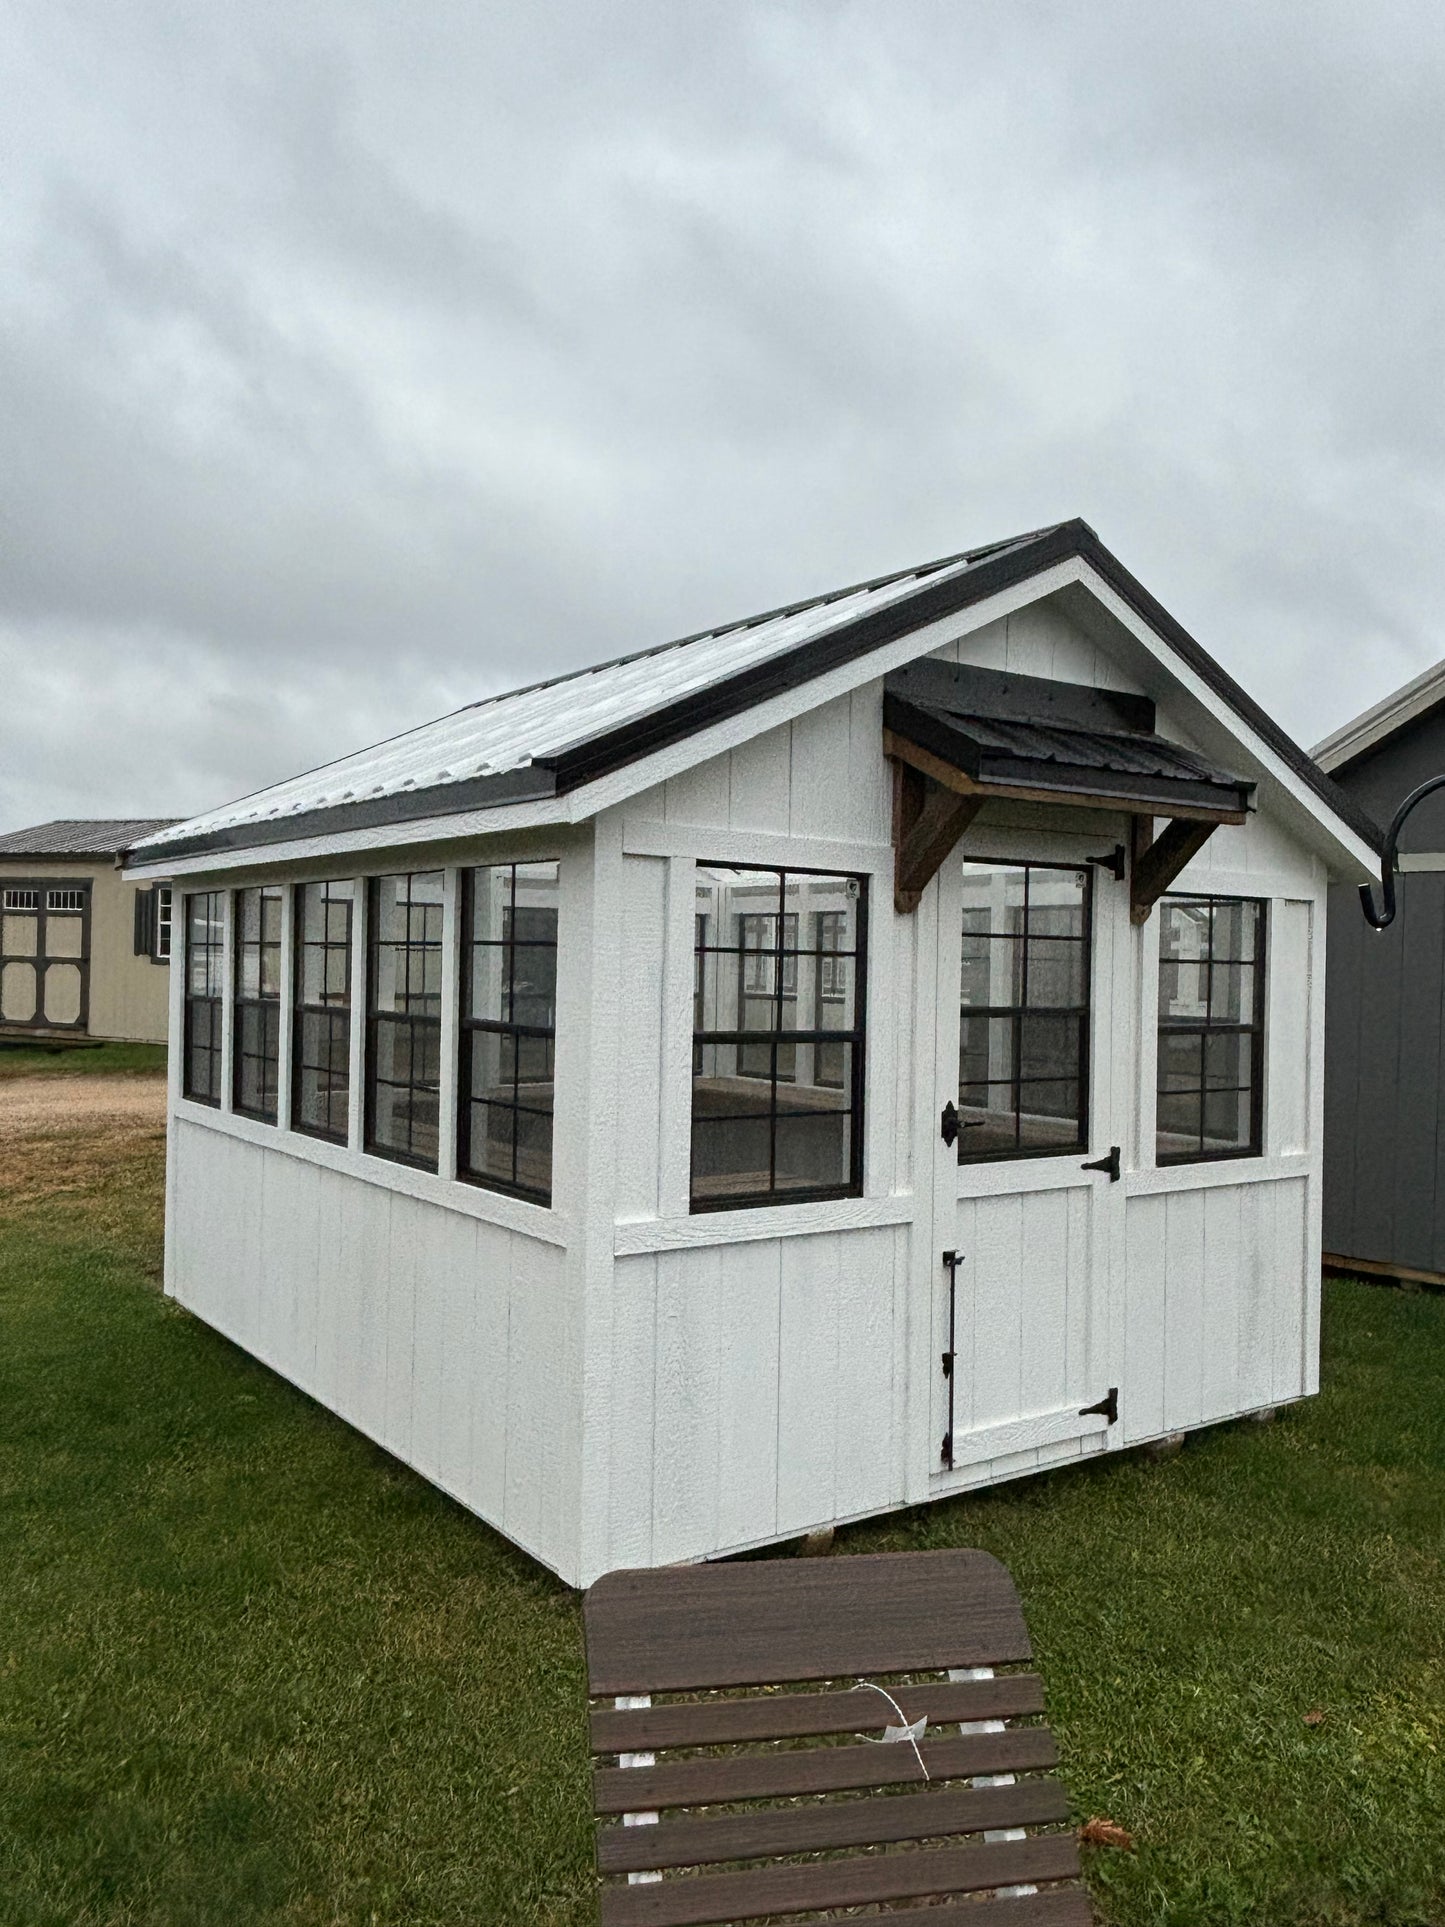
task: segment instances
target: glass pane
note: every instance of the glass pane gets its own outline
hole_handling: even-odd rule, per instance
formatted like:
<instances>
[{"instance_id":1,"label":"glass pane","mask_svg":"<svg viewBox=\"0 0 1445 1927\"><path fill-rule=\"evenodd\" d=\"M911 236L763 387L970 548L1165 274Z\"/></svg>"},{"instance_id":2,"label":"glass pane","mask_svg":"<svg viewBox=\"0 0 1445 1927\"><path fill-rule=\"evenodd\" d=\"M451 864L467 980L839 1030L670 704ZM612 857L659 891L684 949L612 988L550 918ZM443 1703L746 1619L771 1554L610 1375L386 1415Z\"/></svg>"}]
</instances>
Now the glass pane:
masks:
<instances>
[{"instance_id":1,"label":"glass pane","mask_svg":"<svg viewBox=\"0 0 1445 1927\"><path fill-rule=\"evenodd\" d=\"M1010 1153L1016 1148L1018 1136L1018 1119L1014 1104L1014 1088L1011 1083L967 1084L961 1089L959 1105L961 1129L958 1144L958 1156L962 1159Z\"/></svg>"},{"instance_id":2,"label":"glass pane","mask_svg":"<svg viewBox=\"0 0 1445 1927\"><path fill-rule=\"evenodd\" d=\"M1032 937L1028 943L1026 1001L1030 1007L1081 1008L1085 1001L1086 947L1082 941Z\"/></svg>"},{"instance_id":3,"label":"glass pane","mask_svg":"<svg viewBox=\"0 0 1445 1927\"><path fill-rule=\"evenodd\" d=\"M1260 905L1252 900L1217 900L1213 903L1213 955L1216 960L1250 962L1256 958Z\"/></svg>"},{"instance_id":4,"label":"glass pane","mask_svg":"<svg viewBox=\"0 0 1445 1927\"><path fill-rule=\"evenodd\" d=\"M1019 1074L1023 1080L1064 1077L1077 1080L1082 1072L1083 1020L1079 1017L1028 1012L1020 1015Z\"/></svg>"},{"instance_id":5,"label":"glass pane","mask_svg":"<svg viewBox=\"0 0 1445 1927\"><path fill-rule=\"evenodd\" d=\"M1209 1017L1213 1023L1253 1023L1256 965L1219 963L1212 965L1209 998Z\"/></svg>"},{"instance_id":6,"label":"glass pane","mask_svg":"<svg viewBox=\"0 0 1445 1927\"><path fill-rule=\"evenodd\" d=\"M1014 1031L1017 1020L1012 1016L987 1017L965 1016L961 1023L960 1083L993 1082L1012 1077L1014 1069Z\"/></svg>"},{"instance_id":7,"label":"glass pane","mask_svg":"<svg viewBox=\"0 0 1445 1927\"><path fill-rule=\"evenodd\" d=\"M1189 961L1160 961L1159 1015L1160 1021L1177 1020L1196 1022L1205 1019L1209 972L1206 960Z\"/></svg>"},{"instance_id":8,"label":"glass pane","mask_svg":"<svg viewBox=\"0 0 1445 1927\"><path fill-rule=\"evenodd\" d=\"M1028 894L1027 927L1030 938L1067 937L1082 940L1085 932L1087 877L1083 871L1035 866L1028 870Z\"/></svg>"},{"instance_id":9,"label":"glass pane","mask_svg":"<svg viewBox=\"0 0 1445 1927\"><path fill-rule=\"evenodd\" d=\"M1200 1114L1201 1098L1196 1092L1160 1093L1157 1103L1156 1156L1161 1159L1198 1154L1200 1146Z\"/></svg>"},{"instance_id":10,"label":"glass pane","mask_svg":"<svg viewBox=\"0 0 1445 1927\"><path fill-rule=\"evenodd\" d=\"M1222 1032L1209 1035L1204 1041L1204 1083L1211 1089L1247 1087L1251 1080L1253 1053L1253 1037L1250 1033Z\"/></svg>"},{"instance_id":11,"label":"glass pane","mask_svg":"<svg viewBox=\"0 0 1445 1927\"><path fill-rule=\"evenodd\" d=\"M519 944L510 947L508 953L511 965L511 1016L514 1023L551 1029L555 1023L557 953L555 945Z\"/></svg>"},{"instance_id":12,"label":"glass pane","mask_svg":"<svg viewBox=\"0 0 1445 1927\"><path fill-rule=\"evenodd\" d=\"M829 1113L806 1116L779 1116L776 1123L775 1152L775 1186L779 1190L837 1187L847 1184L851 1160L851 1115L842 1109Z\"/></svg>"},{"instance_id":13,"label":"glass pane","mask_svg":"<svg viewBox=\"0 0 1445 1927\"><path fill-rule=\"evenodd\" d=\"M1080 1086L1077 1081L1057 1080L1023 1085L1021 1089L1019 1148L1025 1151L1043 1152L1048 1150L1083 1146L1084 1141L1079 1119Z\"/></svg>"},{"instance_id":14,"label":"glass pane","mask_svg":"<svg viewBox=\"0 0 1445 1927\"><path fill-rule=\"evenodd\" d=\"M521 1187L550 1198L553 1125L551 1091L530 1087L523 1091L524 1104L517 1109L514 1128L516 1147L516 1182Z\"/></svg>"},{"instance_id":15,"label":"glass pane","mask_svg":"<svg viewBox=\"0 0 1445 1927\"><path fill-rule=\"evenodd\" d=\"M469 1115L468 1168L472 1174L510 1185L516 1181L516 1113L510 1105L486 1102L472 1102Z\"/></svg>"},{"instance_id":16,"label":"glass pane","mask_svg":"<svg viewBox=\"0 0 1445 1927\"><path fill-rule=\"evenodd\" d=\"M1166 898L1161 905L1160 944L1161 958L1191 962L1209 958L1210 907L1207 901L1179 898Z\"/></svg>"},{"instance_id":17,"label":"glass pane","mask_svg":"<svg viewBox=\"0 0 1445 1927\"><path fill-rule=\"evenodd\" d=\"M1204 1120L1204 1151L1211 1152L1248 1147L1251 1138L1252 1100L1249 1091L1231 1091L1207 1090L1203 1099Z\"/></svg>"},{"instance_id":18,"label":"glass pane","mask_svg":"<svg viewBox=\"0 0 1445 1927\"><path fill-rule=\"evenodd\" d=\"M1198 1090L1203 1073L1202 1038L1198 1032L1173 1032L1165 1030L1160 1032L1158 1048L1159 1089L1164 1090Z\"/></svg>"},{"instance_id":19,"label":"glass pane","mask_svg":"<svg viewBox=\"0 0 1445 1927\"><path fill-rule=\"evenodd\" d=\"M766 1195L770 1189L771 1120L767 1114L746 1118L734 1115L714 1115L707 1109L709 1094L695 1086L692 1131L692 1194L700 1199L738 1195Z\"/></svg>"}]
</instances>

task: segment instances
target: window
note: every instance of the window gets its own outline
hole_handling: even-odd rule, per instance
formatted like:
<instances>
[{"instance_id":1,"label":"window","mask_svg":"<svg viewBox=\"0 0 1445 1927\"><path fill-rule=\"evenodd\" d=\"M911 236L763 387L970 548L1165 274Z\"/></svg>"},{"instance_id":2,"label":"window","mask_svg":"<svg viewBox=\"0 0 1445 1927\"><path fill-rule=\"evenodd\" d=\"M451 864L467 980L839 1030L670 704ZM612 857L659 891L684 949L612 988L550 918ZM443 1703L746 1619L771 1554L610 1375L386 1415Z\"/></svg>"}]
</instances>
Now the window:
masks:
<instances>
[{"instance_id":1,"label":"window","mask_svg":"<svg viewBox=\"0 0 1445 1927\"><path fill-rule=\"evenodd\" d=\"M1167 896L1161 902L1159 986L1156 1162L1166 1164L1259 1154L1262 1147L1263 1035L1265 906L1258 900Z\"/></svg>"},{"instance_id":2,"label":"window","mask_svg":"<svg viewBox=\"0 0 1445 1927\"><path fill-rule=\"evenodd\" d=\"M219 891L185 896L185 980L183 1026L183 1093L188 1097L217 1107L220 1103L222 1054L223 898Z\"/></svg>"},{"instance_id":3,"label":"window","mask_svg":"<svg viewBox=\"0 0 1445 1927\"><path fill-rule=\"evenodd\" d=\"M697 873L691 1191L694 1210L859 1194L862 1188L866 880L859 877L699 864Z\"/></svg>"},{"instance_id":4,"label":"window","mask_svg":"<svg viewBox=\"0 0 1445 1927\"><path fill-rule=\"evenodd\" d=\"M295 966L293 1023L291 1123L295 1130L339 1143L347 1143L350 1087L351 976L355 885L349 881L304 884L297 889L294 906Z\"/></svg>"},{"instance_id":5,"label":"window","mask_svg":"<svg viewBox=\"0 0 1445 1927\"><path fill-rule=\"evenodd\" d=\"M5 888L3 895L3 909L14 911L37 910L39 906L39 893L37 889L15 888Z\"/></svg>"},{"instance_id":6,"label":"window","mask_svg":"<svg viewBox=\"0 0 1445 1927\"><path fill-rule=\"evenodd\" d=\"M963 1162L1060 1153L1087 1146L1091 875L1086 868L967 861L963 882L958 1161Z\"/></svg>"},{"instance_id":7,"label":"window","mask_svg":"<svg viewBox=\"0 0 1445 1927\"><path fill-rule=\"evenodd\" d=\"M84 909L84 892L80 889L52 888L47 891L46 909L51 912L78 912Z\"/></svg>"},{"instance_id":8,"label":"window","mask_svg":"<svg viewBox=\"0 0 1445 1927\"><path fill-rule=\"evenodd\" d=\"M558 866L554 861L474 868L465 880L458 1173L480 1184L548 1204L551 1200L558 900Z\"/></svg>"},{"instance_id":9,"label":"window","mask_svg":"<svg viewBox=\"0 0 1445 1927\"><path fill-rule=\"evenodd\" d=\"M133 950L135 955L145 957L156 963L168 963L171 954L172 893L169 885L153 885L148 888L137 888L134 898L134 931Z\"/></svg>"},{"instance_id":10,"label":"window","mask_svg":"<svg viewBox=\"0 0 1445 1927\"><path fill-rule=\"evenodd\" d=\"M438 1162L443 896L443 873L438 871L372 878L369 888L366 1069L366 1148L375 1154L435 1170Z\"/></svg>"},{"instance_id":11,"label":"window","mask_svg":"<svg viewBox=\"0 0 1445 1927\"><path fill-rule=\"evenodd\" d=\"M278 886L258 886L235 892L236 944L234 1022L233 1109L239 1113L272 1123L277 1121L281 971L281 932L282 892Z\"/></svg>"}]
</instances>

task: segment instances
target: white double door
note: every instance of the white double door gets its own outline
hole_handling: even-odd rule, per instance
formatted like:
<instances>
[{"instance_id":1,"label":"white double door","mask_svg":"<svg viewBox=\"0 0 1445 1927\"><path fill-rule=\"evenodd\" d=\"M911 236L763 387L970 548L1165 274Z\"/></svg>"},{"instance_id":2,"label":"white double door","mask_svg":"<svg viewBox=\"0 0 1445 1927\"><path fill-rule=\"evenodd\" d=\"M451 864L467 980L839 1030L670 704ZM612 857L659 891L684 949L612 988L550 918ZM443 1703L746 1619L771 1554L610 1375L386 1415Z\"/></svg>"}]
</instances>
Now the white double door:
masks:
<instances>
[{"instance_id":1,"label":"white double door","mask_svg":"<svg viewBox=\"0 0 1445 1927\"><path fill-rule=\"evenodd\" d=\"M940 871L936 961L935 1104L930 1126L934 1181L932 1473L945 1481L989 1462L1082 1440L1082 1451L1098 1450L1110 1428L1110 1392L1117 1389L1108 1330L1110 1277L1122 1257L1123 1183L1091 1165L1128 1152L1122 1129L1129 1105L1129 1000L1133 994L1126 884L1090 859L1112 853L1113 838L1011 834L991 837L968 861L956 851Z\"/></svg>"}]
</instances>

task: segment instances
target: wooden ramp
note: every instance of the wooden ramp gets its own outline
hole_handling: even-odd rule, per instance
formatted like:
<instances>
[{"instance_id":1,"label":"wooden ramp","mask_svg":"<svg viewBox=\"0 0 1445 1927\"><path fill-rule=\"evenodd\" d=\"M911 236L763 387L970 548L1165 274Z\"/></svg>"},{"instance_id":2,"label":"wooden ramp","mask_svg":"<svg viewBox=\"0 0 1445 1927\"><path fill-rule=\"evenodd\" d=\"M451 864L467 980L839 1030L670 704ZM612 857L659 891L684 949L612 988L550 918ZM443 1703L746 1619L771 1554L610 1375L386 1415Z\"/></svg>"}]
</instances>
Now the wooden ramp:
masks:
<instances>
[{"instance_id":1,"label":"wooden ramp","mask_svg":"<svg viewBox=\"0 0 1445 1927\"><path fill-rule=\"evenodd\" d=\"M602 1927L678 1927L789 1916L911 1918L928 1927L1088 1927L1091 1917L1062 1785L1046 1773L1058 1760L1035 1672L996 1670L1029 1660L1030 1647L1017 1592L1004 1566L982 1551L952 1551L761 1561L610 1573L588 1590L585 1609ZM914 1737L884 1737L927 1719Z\"/></svg>"}]
</instances>

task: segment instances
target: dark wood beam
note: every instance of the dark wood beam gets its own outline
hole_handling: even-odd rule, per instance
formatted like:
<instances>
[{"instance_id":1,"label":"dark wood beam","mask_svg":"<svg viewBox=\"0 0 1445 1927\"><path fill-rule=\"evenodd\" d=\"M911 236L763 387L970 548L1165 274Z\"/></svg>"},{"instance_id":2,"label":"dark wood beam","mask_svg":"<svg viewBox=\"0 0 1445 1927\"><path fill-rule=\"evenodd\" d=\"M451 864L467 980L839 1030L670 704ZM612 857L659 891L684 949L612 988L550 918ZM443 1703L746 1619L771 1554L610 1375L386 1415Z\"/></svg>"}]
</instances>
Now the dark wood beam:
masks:
<instances>
[{"instance_id":1,"label":"dark wood beam","mask_svg":"<svg viewBox=\"0 0 1445 1927\"><path fill-rule=\"evenodd\" d=\"M1148 819L1136 819L1143 833L1136 842L1130 885L1130 912L1132 924L1142 925L1159 899L1203 846L1215 828L1215 823L1180 818L1169 821L1158 837L1148 842Z\"/></svg>"},{"instance_id":2,"label":"dark wood beam","mask_svg":"<svg viewBox=\"0 0 1445 1927\"><path fill-rule=\"evenodd\" d=\"M936 783L911 766L895 762L894 821L895 873L895 908L900 915L915 912L926 887L982 807L985 799L978 795L961 795Z\"/></svg>"}]
</instances>

